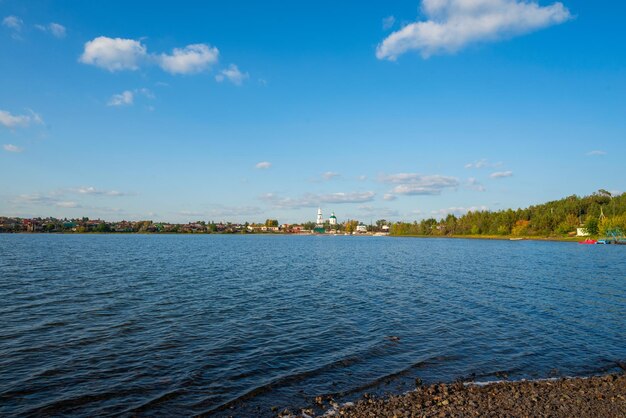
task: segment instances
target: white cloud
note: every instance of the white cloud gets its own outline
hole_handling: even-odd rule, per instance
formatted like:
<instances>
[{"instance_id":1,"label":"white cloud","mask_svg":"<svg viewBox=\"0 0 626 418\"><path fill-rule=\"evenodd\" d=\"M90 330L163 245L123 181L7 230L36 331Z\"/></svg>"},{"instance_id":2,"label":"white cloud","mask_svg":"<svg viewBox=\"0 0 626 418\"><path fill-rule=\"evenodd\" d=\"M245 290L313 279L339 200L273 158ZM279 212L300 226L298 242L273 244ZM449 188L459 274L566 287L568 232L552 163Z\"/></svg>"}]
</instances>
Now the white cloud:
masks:
<instances>
[{"instance_id":1,"label":"white cloud","mask_svg":"<svg viewBox=\"0 0 626 418\"><path fill-rule=\"evenodd\" d=\"M84 51L79 60L80 62L106 69L112 72L124 70L137 70L147 57L147 48L140 42L132 39L112 38L101 36L87 42L84 46Z\"/></svg>"},{"instance_id":2,"label":"white cloud","mask_svg":"<svg viewBox=\"0 0 626 418\"><path fill-rule=\"evenodd\" d=\"M163 53L159 54L149 53L147 47L138 40L101 36L85 43L83 53L79 59L80 62L106 69L112 72L126 70L137 70L144 65L156 64L163 70L172 74L190 74L202 72L210 69L212 65L219 61L219 49L203 43L187 45L183 48L174 48L171 54ZM228 70L224 70L224 75L236 84L240 83L249 75L240 73L236 66L231 65Z\"/></svg>"},{"instance_id":3,"label":"white cloud","mask_svg":"<svg viewBox=\"0 0 626 418\"><path fill-rule=\"evenodd\" d=\"M495 172L491 174L490 173L490 177L496 179L500 178L504 178L513 176L513 172L511 171L501 171L499 172Z\"/></svg>"},{"instance_id":4,"label":"white cloud","mask_svg":"<svg viewBox=\"0 0 626 418\"><path fill-rule=\"evenodd\" d=\"M376 193L370 191L365 192L353 192L347 193L341 192L326 194L313 194L309 193L297 198L283 197L270 193L261 196L261 200L263 200L278 208L289 208L316 207L324 203L342 204L355 203L363 203L373 201Z\"/></svg>"},{"instance_id":5,"label":"white cloud","mask_svg":"<svg viewBox=\"0 0 626 418\"><path fill-rule=\"evenodd\" d=\"M228 68L221 71L215 78L217 82L222 82L228 80L234 84L239 86L242 85L245 80L249 78L249 73L242 73L235 64L230 64Z\"/></svg>"},{"instance_id":6,"label":"white cloud","mask_svg":"<svg viewBox=\"0 0 626 418\"><path fill-rule=\"evenodd\" d=\"M161 54L158 58L158 63L162 69L172 74L185 74L198 73L206 70L218 61L219 53L218 49L205 44L192 44L182 48L175 48L171 54Z\"/></svg>"},{"instance_id":7,"label":"white cloud","mask_svg":"<svg viewBox=\"0 0 626 418\"><path fill-rule=\"evenodd\" d=\"M502 162L492 163L491 163L486 159L482 159L477 161L469 163L464 166L467 169L475 169L490 168L494 168L502 166Z\"/></svg>"},{"instance_id":8,"label":"white cloud","mask_svg":"<svg viewBox=\"0 0 626 418\"><path fill-rule=\"evenodd\" d=\"M456 216L461 216L469 212L485 211L489 210L488 207L483 205L484 206L460 207L453 207L431 211L431 214L436 215L443 217L447 216L449 214L453 214Z\"/></svg>"},{"instance_id":9,"label":"white cloud","mask_svg":"<svg viewBox=\"0 0 626 418\"><path fill-rule=\"evenodd\" d=\"M329 171L322 173L322 178L327 181L337 178L341 176L339 173L330 171Z\"/></svg>"},{"instance_id":10,"label":"white cloud","mask_svg":"<svg viewBox=\"0 0 626 418\"><path fill-rule=\"evenodd\" d=\"M374 207L367 205L363 205L358 207L360 213L364 216L374 217L378 218L395 217L399 216L399 211L390 208L380 207Z\"/></svg>"},{"instance_id":11,"label":"white cloud","mask_svg":"<svg viewBox=\"0 0 626 418\"><path fill-rule=\"evenodd\" d=\"M150 90L146 88L139 88L141 89L127 90L119 94L115 94L111 97L107 103L108 106L129 106L134 104L135 99L139 94L149 99L154 99L155 97L154 93ZM148 106L148 110L154 110L153 106Z\"/></svg>"},{"instance_id":12,"label":"white cloud","mask_svg":"<svg viewBox=\"0 0 626 418\"><path fill-rule=\"evenodd\" d=\"M55 204L57 207L66 208L76 208L81 206L76 202L72 201L71 201L60 201Z\"/></svg>"},{"instance_id":13,"label":"white cloud","mask_svg":"<svg viewBox=\"0 0 626 418\"><path fill-rule=\"evenodd\" d=\"M263 211L258 206L227 206L217 205L208 210L202 211L195 211L183 210L176 213L176 214L184 217L205 218L216 220L215 218L226 218L231 221L234 217L238 217L261 214Z\"/></svg>"},{"instance_id":14,"label":"white cloud","mask_svg":"<svg viewBox=\"0 0 626 418\"><path fill-rule=\"evenodd\" d=\"M594 150L587 153L588 156L602 156L608 154L604 151L600 150Z\"/></svg>"},{"instance_id":15,"label":"white cloud","mask_svg":"<svg viewBox=\"0 0 626 418\"><path fill-rule=\"evenodd\" d=\"M38 193L34 193L32 194L22 194L13 199L12 202L22 206L23 204L30 205L40 205L48 207L72 208L76 208L81 207L77 202L71 201L60 200L59 198L52 195L42 195Z\"/></svg>"},{"instance_id":16,"label":"white cloud","mask_svg":"<svg viewBox=\"0 0 626 418\"><path fill-rule=\"evenodd\" d=\"M134 101L134 92L127 90L119 94L114 94L108 102L107 105L110 106L125 106L132 105Z\"/></svg>"},{"instance_id":17,"label":"white cloud","mask_svg":"<svg viewBox=\"0 0 626 418\"><path fill-rule=\"evenodd\" d=\"M382 19L382 26L384 30L388 30L392 28L394 26L395 22L395 17L393 16L389 16Z\"/></svg>"},{"instance_id":18,"label":"white cloud","mask_svg":"<svg viewBox=\"0 0 626 418\"><path fill-rule=\"evenodd\" d=\"M55 37L60 39L65 37L66 35L66 29L63 25L53 22L46 25L35 25L36 28L44 32L50 33L51 34Z\"/></svg>"},{"instance_id":19,"label":"white cloud","mask_svg":"<svg viewBox=\"0 0 626 418\"><path fill-rule=\"evenodd\" d=\"M388 193L383 195L383 200L388 201L392 201L397 199L397 196L396 196L392 194Z\"/></svg>"},{"instance_id":20,"label":"white cloud","mask_svg":"<svg viewBox=\"0 0 626 418\"><path fill-rule=\"evenodd\" d=\"M12 144L5 144L4 143L3 148L5 151L15 153L19 153L23 151L23 148L17 146Z\"/></svg>"},{"instance_id":21,"label":"white cloud","mask_svg":"<svg viewBox=\"0 0 626 418\"><path fill-rule=\"evenodd\" d=\"M155 99L155 95L154 94L150 89L145 88L141 88L139 89L135 89L135 93L140 94L141 94L147 98L150 99Z\"/></svg>"},{"instance_id":22,"label":"white cloud","mask_svg":"<svg viewBox=\"0 0 626 418\"><path fill-rule=\"evenodd\" d=\"M12 16L6 16L2 21L2 25L10 29L12 29L16 31L20 31L22 28L23 24L23 20L16 16L10 15Z\"/></svg>"},{"instance_id":23,"label":"white cloud","mask_svg":"<svg viewBox=\"0 0 626 418\"><path fill-rule=\"evenodd\" d=\"M385 183L398 184L392 190L392 194L413 195L439 195L445 189L457 188L460 184L458 179L454 177L438 175L422 175L415 173L397 173L399 174L385 175L381 176L380 181Z\"/></svg>"},{"instance_id":24,"label":"white cloud","mask_svg":"<svg viewBox=\"0 0 626 418\"><path fill-rule=\"evenodd\" d=\"M357 180L362 181L363 181L367 180L367 176L365 175L359 175L358 177L357 175Z\"/></svg>"},{"instance_id":25,"label":"white cloud","mask_svg":"<svg viewBox=\"0 0 626 418\"><path fill-rule=\"evenodd\" d=\"M74 189L70 189L69 192L76 193L82 195L92 195L109 196L113 197L124 196L128 196L128 193L121 192L114 190L101 190L91 186L88 187L85 186Z\"/></svg>"},{"instance_id":26,"label":"white cloud","mask_svg":"<svg viewBox=\"0 0 626 418\"><path fill-rule=\"evenodd\" d=\"M466 186L471 190L482 192L486 191L486 189L476 178L470 177L467 181Z\"/></svg>"},{"instance_id":27,"label":"white cloud","mask_svg":"<svg viewBox=\"0 0 626 418\"><path fill-rule=\"evenodd\" d=\"M43 124L43 120L40 115L30 110L30 115L14 115L7 111L0 110L0 124L10 129L21 127L27 127L33 123L38 124Z\"/></svg>"},{"instance_id":28,"label":"white cloud","mask_svg":"<svg viewBox=\"0 0 626 418\"><path fill-rule=\"evenodd\" d=\"M560 1L548 6L541 6L534 0L422 0L422 11L428 20L414 22L391 34L378 45L375 56L380 59L396 60L398 56L412 50L419 51L424 58L440 53L453 53L473 43L493 41L512 36L521 35L564 22L572 18L568 9Z\"/></svg>"},{"instance_id":29,"label":"white cloud","mask_svg":"<svg viewBox=\"0 0 626 418\"><path fill-rule=\"evenodd\" d=\"M267 161L263 161L258 163L255 165L255 168L260 169L268 169L273 165L269 162Z\"/></svg>"}]
</instances>

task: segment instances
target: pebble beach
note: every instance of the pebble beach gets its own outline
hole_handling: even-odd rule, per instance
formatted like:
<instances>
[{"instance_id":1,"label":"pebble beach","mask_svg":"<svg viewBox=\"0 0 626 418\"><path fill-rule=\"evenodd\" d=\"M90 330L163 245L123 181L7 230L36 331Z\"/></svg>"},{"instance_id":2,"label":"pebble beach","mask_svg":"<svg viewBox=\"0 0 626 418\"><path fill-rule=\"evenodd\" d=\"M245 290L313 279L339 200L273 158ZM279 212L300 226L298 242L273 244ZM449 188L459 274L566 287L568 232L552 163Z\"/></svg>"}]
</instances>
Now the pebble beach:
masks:
<instances>
[{"instance_id":1,"label":"pebble beach","mask_svg":"<svg viewBox=\"0 0 626 418\"><path fill-rule=\"evenodd\" d=\"M620 417L626 416L626 374L611 374L610 375L582 378L568 378L553 380L508 382L504 381L486 384L458 383L421 386L418 380L416 390L404 394L378 398L364 395L362 399L356 402L333 407L318 415L311 409L294 414L289 411L283 411L277 416L297 416L305 418L315 416L335 416L361 418L380 417ZM324 400L329 406L333 405L333 400Z\"/></svg>"}]
</instances>

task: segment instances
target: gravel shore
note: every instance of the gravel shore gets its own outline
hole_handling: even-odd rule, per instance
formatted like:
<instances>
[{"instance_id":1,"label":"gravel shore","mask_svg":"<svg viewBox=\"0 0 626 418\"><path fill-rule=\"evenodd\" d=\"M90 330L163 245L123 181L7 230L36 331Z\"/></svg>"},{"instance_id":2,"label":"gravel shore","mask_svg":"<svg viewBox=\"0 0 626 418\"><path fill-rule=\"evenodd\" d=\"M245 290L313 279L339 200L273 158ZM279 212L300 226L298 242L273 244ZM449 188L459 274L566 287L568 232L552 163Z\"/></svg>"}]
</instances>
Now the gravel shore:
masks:
<instances>
[{"instance_id":1,"label":"gravel shore","mask_svg":"<svg viewBox=\"0 0 626 418\"><path fill-rule=\"evenodd\" d=\"M457 383L425 386L418 386L416 390L402 395L395 395L383 398L374 398L367 396L355 403L351 403L328 410L324 416L360 417L526 417L626 417L626 374L613 374L604 376L587 378L569 378L556 380L534 381L500 382L483 385ZM314 415L311 410L302 410L299 416L305 417Z\"/></svg>"}]
</instances>

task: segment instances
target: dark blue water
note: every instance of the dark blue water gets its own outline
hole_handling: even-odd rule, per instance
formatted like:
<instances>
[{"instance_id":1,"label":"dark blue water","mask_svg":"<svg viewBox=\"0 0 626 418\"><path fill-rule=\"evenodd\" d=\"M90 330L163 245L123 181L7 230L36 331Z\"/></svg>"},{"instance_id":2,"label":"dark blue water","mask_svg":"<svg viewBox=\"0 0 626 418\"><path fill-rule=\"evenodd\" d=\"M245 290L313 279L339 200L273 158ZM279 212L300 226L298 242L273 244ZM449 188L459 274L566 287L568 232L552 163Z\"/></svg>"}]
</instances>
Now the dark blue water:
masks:
<instances>
[{"instance_id":1,"label":"dark blue water","mask_svg":"<svg viewBox=\"0 0 626 418\"><path fill-rule=\"evenodd\" d=\"M428 382L462 379L488 380L507 376L511 379L593 374L615 369L617 361L626 360L626 246L585 246L569 243L387 238L383 237L94 235L0 235L0 415L165 415L224 414L254 416L270 414L270 406L299 408L309 405L316 395L330 394L340 401L353 399L365 392L379 393L408 390L416 377Z\"/></svg>"}]
</instances>

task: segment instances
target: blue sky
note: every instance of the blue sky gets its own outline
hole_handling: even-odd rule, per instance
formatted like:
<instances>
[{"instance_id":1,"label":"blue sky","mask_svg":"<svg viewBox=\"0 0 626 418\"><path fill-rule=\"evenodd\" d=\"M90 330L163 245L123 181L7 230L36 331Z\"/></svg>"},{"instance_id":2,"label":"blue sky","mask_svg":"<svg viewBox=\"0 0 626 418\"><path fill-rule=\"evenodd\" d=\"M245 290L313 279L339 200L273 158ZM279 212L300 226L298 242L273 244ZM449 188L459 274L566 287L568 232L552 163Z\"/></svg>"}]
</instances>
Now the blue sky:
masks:
<instances>
[{"instance_id":1,"label":"blue sky","mask_svg":"<svg viewBox=\"0 0 626 418\"><path fill-rule=\"evenodd\" d=\"M439 0L384 2L316 2L252 1L203 3L178 1L156 7L149 1L122 2L32 1L0 0L0 215L82 217L110 219L262 221L269 217L285 222L313 220L318 206L340 218L411 220L477 209L517 208L573 194L586 195L600 188L618 192L626 191L626 28L623 24L626 7L622 2L479 0Z\"/></svg>"}]
</instances>

